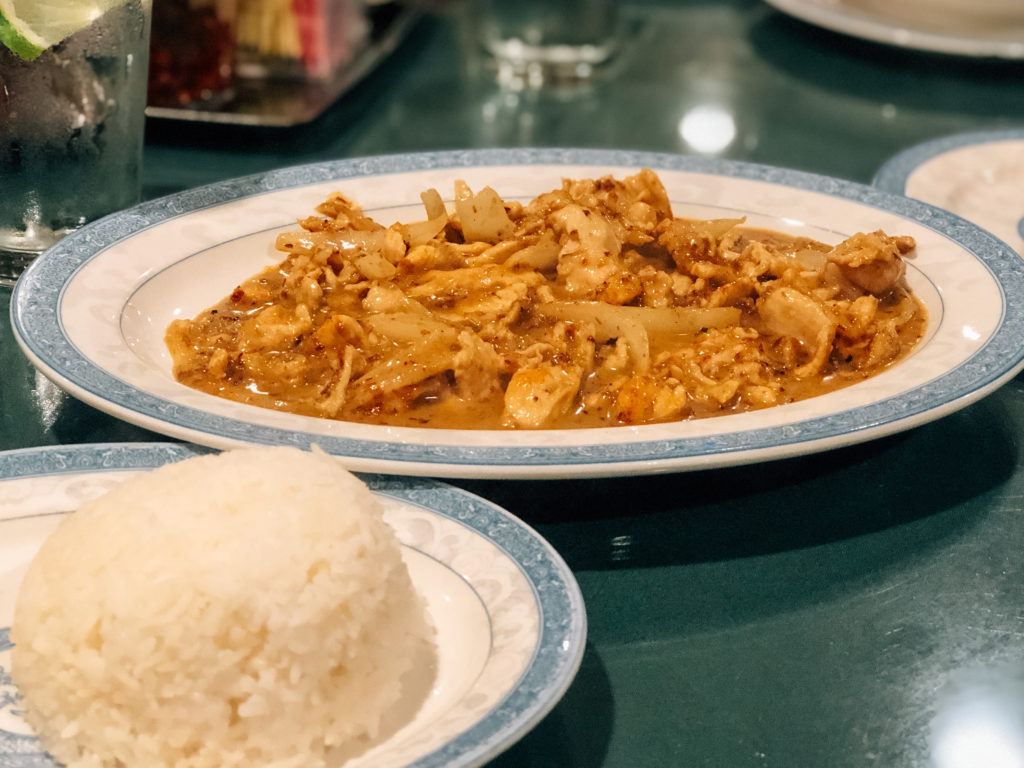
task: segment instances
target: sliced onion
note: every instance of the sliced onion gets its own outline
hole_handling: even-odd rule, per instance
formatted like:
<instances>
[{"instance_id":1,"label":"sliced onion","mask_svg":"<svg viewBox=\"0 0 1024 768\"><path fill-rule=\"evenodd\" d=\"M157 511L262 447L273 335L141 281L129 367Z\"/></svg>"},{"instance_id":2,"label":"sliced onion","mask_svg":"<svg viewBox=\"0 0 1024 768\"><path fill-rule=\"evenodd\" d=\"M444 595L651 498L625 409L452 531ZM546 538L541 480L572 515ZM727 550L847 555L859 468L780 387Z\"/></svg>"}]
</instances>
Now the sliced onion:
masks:
<instances>
[{"instance_id":1,"label":"sliced onion","mask_svg":"<svg viewBox=\"0 0 1024 768\"><path fill-rule=\"evenodd\" d=\"M431 241L439 234L443 231L448 222L447 213L425 221L416 222L402 225L403 230L410 247L414 247L425 244Z\"/></svg>"},{"instance_id":2,"label":"sliced onion","mask_svg":"<svg viewBox=\"0 0 1024 768\"><path fill-rule=\"evenodd\" d=\"M420 196L425 208L427 219L432 220L443 216L447 219L448 214L442 198L438 191L434 187L422 192Z\"/></svg>"},{"instance_id":3,"label":"sliced onion","mask_svg":"<svg viewBox=\"0 0 1024 768\"><path fill-rule=\"evenodd\" d=\"M511 236L514 232L514 226L508 216L502 200L492 188L486 187L473 197L460 197L457 190L456 208L462 228L463 236L467 242L480 241L496 243Z\"/></svg>"},{"instance_id":4,"label":"sliced onion","mask_svg":"<svg viewBox=\"0 0 1024 768\"><path fill-rule=\"evenodd\" d=\"M650 334L681 335L693 334L705 328L723 328L737 325L741 317L741 309L734 307L704 308L686 308L672 307L654 308L617 306L599 302L584 302L572 303L555 302L538 307L542 314L563 319L578 319L585 320L606 319L610 322L628 320L640 323Z\"/></svg>"},{"instance_id":5,"label":"sliced onion","mask_svg":"<svg viewBox=\"0 0 1024 768\"><path fill-rule=\"evenodd\" d=\"M433 338L447 338L451 343L457 340L458 331L454 327L425 315L411 312L401 312L399 313L384 313L368 316L363 320L367 325L380 335L393 341L405 343L418 343Z\"/></svg>"}]
</instances>

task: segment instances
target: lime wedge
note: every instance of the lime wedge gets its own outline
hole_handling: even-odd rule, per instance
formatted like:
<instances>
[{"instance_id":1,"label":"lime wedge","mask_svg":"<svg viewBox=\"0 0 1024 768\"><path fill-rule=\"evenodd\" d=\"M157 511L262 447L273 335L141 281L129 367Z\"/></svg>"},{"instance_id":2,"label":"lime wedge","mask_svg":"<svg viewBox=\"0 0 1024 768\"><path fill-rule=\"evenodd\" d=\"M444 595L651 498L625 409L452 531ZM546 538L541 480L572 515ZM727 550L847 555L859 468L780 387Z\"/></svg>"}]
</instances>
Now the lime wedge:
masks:
<instances>
[{"instance_id":1,"label":"lime wedge","mask_svg":"<svg viewBox=\"0 0 1024 768\"><path fill-rule=\"evenodd\" d=\"M127 0L0 0L0 42L20 57L27 60L35 59L44 51L75 33L85 28L111 8L123 4Z\"/></svg>"}]
</instances>

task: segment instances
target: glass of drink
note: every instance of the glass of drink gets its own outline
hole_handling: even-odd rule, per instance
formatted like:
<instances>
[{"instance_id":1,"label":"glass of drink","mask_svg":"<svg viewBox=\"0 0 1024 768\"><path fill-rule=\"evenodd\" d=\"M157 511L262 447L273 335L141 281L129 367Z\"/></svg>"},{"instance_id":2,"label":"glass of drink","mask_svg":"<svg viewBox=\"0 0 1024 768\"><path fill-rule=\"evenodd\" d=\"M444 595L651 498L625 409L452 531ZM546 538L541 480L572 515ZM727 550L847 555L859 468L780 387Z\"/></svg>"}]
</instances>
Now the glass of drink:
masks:
<instances>
[{"instance_id":1,"label":"glass of drink","mask_svg":"<svg viewBox=\"0 0 1024 768\"><path fill-rule=\"evenodd\" d=\"M32 259L83 224L136 203L139 197L151 6L151 0L65 0L57 5L46 0L13 0L0 6L0 54L0 283L11 284Z\"/></svg>"},{"instance_id":2,"label":"glass of drink","mask_svg":"<svg viewBox=\"0 0 1024 768\"><path fill-rule=\"evenodd\" d=\"M613 57L620 44L620 27L616 0L478 0L480 45L497 63L499 80L520 83L527 86L540 86L550 82L585 80L591 76L595 69Z\"/></svg>"}]
</instances>

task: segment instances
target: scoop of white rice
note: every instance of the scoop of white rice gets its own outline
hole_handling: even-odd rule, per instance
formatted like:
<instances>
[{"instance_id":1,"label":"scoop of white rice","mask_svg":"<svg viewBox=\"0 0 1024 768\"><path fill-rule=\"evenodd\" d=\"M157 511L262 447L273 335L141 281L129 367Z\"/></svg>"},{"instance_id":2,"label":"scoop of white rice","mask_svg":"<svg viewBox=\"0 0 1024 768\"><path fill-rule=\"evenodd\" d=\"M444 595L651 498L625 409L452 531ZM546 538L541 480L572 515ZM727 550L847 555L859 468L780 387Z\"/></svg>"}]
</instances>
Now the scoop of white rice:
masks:
<instances>
[{"instance_id":1,"label":"scoop of white rice","mask_svg":"<svg viewBox=\"0 0 1024 768\"><path fill-rule=\"evenodd\" d=\"M400 698L401 679L431 636L423 604L412 586L395 537L370 490L328 456L269 447L194 458L131 479L67 518L46 542L31 565L18 596L13 633L13 672L30 722L49 751L66 765L151 767L320 766L331 748L374 735L386 710Z\"/></svg>"}]
</instances>

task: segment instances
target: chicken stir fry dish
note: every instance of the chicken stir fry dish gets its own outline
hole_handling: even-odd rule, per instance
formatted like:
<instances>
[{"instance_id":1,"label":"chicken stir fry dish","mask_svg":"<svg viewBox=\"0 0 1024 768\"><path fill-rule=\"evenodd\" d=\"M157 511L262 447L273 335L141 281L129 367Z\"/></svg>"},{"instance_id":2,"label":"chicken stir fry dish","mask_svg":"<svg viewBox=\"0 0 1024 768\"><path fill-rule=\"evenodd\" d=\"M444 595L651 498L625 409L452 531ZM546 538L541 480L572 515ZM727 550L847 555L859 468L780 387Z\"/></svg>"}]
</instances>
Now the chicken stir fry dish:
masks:
<instances>
[{"instance_id":1,"label":"chicken stir fry dish","mask_svg":"<svg viewBox=\"0 0 1024 768\"><path fill-rule=\"evenodd\" d=\"M744 226L744 219L699 220L675 217L659 177L648 169L623 179L570 180L528 202L505 201L490 187L475 192L458 181L450 208L435 189L422 193L426 219L385 227L368 217L354 201L337 192L276 243L285 260L244 281L224 300L190 320L175 320L166 333L177 379L188 386L237 401L308 415L375 424L471 429L607 427L713 416L778 405L828 392L875 375L909 353L925 332L926 313L904 282L905 259L916 247L912 238L878 232L858 233L835 245Z\"/></svg>"}]
</instances>

